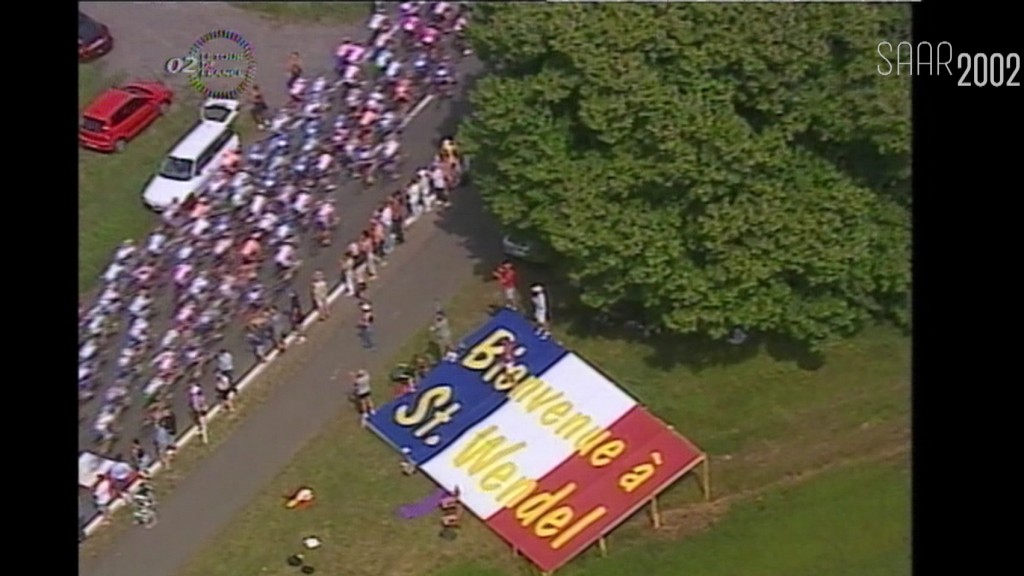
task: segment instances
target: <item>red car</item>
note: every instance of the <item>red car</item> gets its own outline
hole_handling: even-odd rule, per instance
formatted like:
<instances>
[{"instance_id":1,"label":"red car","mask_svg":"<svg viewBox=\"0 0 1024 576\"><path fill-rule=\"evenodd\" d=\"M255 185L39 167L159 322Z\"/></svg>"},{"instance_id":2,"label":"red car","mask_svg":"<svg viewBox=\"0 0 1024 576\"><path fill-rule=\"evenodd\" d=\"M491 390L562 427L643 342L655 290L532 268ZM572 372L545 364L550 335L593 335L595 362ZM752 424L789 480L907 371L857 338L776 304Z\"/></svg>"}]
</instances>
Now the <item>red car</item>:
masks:
<instances>
[{"instance_id":1,"label":"red car","mask_svg":"<svg viewBox=\"0 0 1024 576\"><path fill-rule=\"evenodd\" d=\"M106 91L97 98L84 110L79 132L80 145L90 149L105 152L119 152L123 150L128 141L134 138L168 110L172 101L173 93L167 86L160 82L135 81Z\"/></svg>"},{"instance_id":2,"label":"red car","mask_svg":"<svg viewBox=\"0 0 1024 576\"><path fill-rule=\"evenodd\" d=\"M78 35L79 62L85 62L93 60L111 51L113 47L113 39L107 27L79 11Z\"/></svg>"}]
</instances>

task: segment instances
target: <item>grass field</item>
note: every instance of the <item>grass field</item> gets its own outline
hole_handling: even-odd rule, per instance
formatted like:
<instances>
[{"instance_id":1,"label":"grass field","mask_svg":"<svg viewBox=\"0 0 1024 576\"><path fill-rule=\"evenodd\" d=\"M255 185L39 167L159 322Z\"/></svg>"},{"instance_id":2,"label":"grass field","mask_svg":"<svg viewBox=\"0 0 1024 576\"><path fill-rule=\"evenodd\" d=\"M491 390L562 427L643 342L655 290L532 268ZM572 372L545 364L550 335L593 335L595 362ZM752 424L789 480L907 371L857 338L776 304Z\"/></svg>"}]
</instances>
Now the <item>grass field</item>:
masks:
<instances>
[{"instance_id":1,"label":"grass field","mask_svg":"<svg viewBox=\"0 0 1024 576\"><path fill-rule=\"evenodd\" d=\"M650 576L733 576L741 574L745 576L894 576L910 574L910 539L909 474L905 461L896 461L857 465L831 471L803 484L770 490L759 497L736 504L725 518L712 529L679 541L669 532L651 537L642 545L617 547L613 538L608 558L589 557L565 569L564 574L575 576L616 576L630 574ZM504 576L509 573L489 564L460 564L435 572L433 576Z\"/></svg>"},{"instance_id":2,"label":"grass field","mask_svg":"<svg viewBox=\"0 0 1024 576\"><path fill-rule=\"evenodd\" d=\"M822 367L812 371L798 367L798 362L761 353L738 364L692 368L685 363L665 364L665 351L654 346L594 335L558 334L565 344L600 366L711 454L716 500L710 504L698 503L699 492L694 481L685 479L661 498L669 527L654 537L640 516L612 535L612 557L598 561L592 551L564 573L617 573L648 555L673 568L689 556L673 549L696 550L701 547L743 546L730 561L731 573L758 574L847 573L863 559L862 568L881 567L884 573L905 573L899 560L906 552L905 537L892 514L885 530L864 531L868 511L879 510L878 504L854 488L857 480L807 481L806 496L767 495L778 487L798 484L818 470L844 466L871 468L876 460L903 456L909 444L909 346L906 338L888 329L876 328L830 350ZM344 414L301 451L294 462L183 572L187 576L227 576L239 573L284 574L294 571L283 560L298 549L300 539L313 533L325 541L325 547L310 556L319 573L412 575L527 574L526 562L512 558L505 546L482 525L471 521L454 544L436 540L436 518L402 522L394 517L397 506L422 498L432 487L422 476L404 477L398 473L398 456L358 426L355 414ZM477 282L448 306L456 332L465 332L481 322L494 288ZM302 485L313 486L319 501L310 510L292 512L282 509L283 495ZM892 501L883 506L905 511L909 505L906 477L887 474L883 494ZM768 547L787 543L781 529L817 536L814 547L776 555ZM824 535L842 518L852 520L850 541L832 548ZM713 574L713 553L705 553L699 573ZM407 356L424 348L425 335L410 342ZM788 501L825 503L829 505L816 513L817 505L791 506ZM693 536L724 517L726 521L703 536ZM762 513L770 505L773 511L789 510L785 515ZM743 504L753 495L764 498L755 504ZM770 557L774 563L744 565Z\"/></svg>"},{"instance_id":3,"label":"grass field","mask_svg":"<svg viewBox=\"0 0 1024 576\"><path fill-rule=\"evenodd\" d=\"M103 154L81 149L79 156L79 255L78 288L81 295L95 287L99 275L107 264L115 247L126 238L140 238L150 231L155 221L154 215L142 205L141 196L145 183L157 169L165 154L197 119L201 97L191 89L178 89L175 94L176 101L170 113L159 119L137 138L121 154ZM83 110L99 93L123 80L120 76L103 74L102 62L79 66L78 109ZM255 132L248 117L236 121L236 126L244 143Z\"/></svg>"},{"instance_id":4,"label":"grass field","mask_svg":"<svg viewBox=\"0 0 1024 576\"><path fill-rule=\"evenodd\" d=\"M287 22L306 23L346 23L365 19L369 16L371 8L371 2L341 2L337 3L315 2L231 2L233 6L265 15L273 19Z\"/></svg>"},{"instance_id":5,"label":"grass field","mask_svg":"<svg viewBox=\"0 0 1024 576\"><path fill-rule=\"evenodd\" d=\"M120 154L101 154L81 149L79 156L79 257L78 286L80 294L87 292L95 286L97 278L108 262L114 248L124 239L141 237L153 226L154 217L141 203L141 190L171 145L182 135L196 118L195 108L187 101L177 103L169 114L161 118L135 140ZM99 93L118 82L121 78L104 76L100 63L79 66L79 106L81 110Z\"/></svg>"}]
</instances>

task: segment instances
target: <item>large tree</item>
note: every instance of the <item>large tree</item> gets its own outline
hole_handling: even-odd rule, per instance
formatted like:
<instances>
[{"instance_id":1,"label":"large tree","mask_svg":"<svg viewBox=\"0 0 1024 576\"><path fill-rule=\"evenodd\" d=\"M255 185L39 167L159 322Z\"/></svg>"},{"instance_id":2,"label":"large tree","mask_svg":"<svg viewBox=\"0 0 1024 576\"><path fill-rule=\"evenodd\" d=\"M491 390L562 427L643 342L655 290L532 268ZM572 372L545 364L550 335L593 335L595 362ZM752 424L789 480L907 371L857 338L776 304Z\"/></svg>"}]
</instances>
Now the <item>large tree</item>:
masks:
<instances>
[{"instance_id":1,"label":"large tree","mask_svg":"<svg viewBox=\"0 0 1024 576\"><path fill-rule=\"evenodd\" d=\"M586 305L599 309L645 310L646 320L672 332L724 337L734 326L790 337L814 347L857 330L872 318L886 317L907 323L910 276L910 89L905 77L878 75L877 43L909 37L909 11L901 6L842 4L785 4L589 5L477 4L470 40L488 70L472 92L473 114L459 134L473 159L474 177L489 207L504 225L528 232L550 246Z\"/></svg>"}]
</instances>

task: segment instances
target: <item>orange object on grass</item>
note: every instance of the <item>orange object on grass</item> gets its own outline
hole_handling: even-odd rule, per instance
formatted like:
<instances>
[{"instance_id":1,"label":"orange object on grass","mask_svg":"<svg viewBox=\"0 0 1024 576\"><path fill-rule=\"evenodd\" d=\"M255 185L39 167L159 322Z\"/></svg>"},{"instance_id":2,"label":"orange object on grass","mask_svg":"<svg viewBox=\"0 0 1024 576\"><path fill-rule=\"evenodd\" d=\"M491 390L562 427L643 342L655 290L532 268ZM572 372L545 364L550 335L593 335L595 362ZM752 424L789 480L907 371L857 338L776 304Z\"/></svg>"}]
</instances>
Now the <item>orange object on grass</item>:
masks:
<instances>
[{"instance_id":1,"label":"orange object on grass","mask_svg":"<svg viewBox=\"0 0 1024 576\"><path fill-rule=\"evenodd\" d=\"M299 489L287 498L285 505L286 509L299 509L307 507L312 504L315 499L315 495L311 488L304 487Z\"/></svg>"}]
</instances>

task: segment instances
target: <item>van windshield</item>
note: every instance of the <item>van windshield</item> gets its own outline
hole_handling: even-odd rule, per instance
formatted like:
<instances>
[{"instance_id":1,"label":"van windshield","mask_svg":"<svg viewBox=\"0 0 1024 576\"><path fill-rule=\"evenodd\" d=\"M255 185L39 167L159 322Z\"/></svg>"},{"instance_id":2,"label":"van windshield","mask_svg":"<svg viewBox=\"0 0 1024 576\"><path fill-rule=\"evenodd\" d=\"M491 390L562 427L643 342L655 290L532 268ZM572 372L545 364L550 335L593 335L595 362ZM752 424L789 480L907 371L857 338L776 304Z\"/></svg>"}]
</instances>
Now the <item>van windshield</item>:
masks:
<instances>
[{"instance_id":1,"label":"van windshield","mask_svg":"<svg viewBox=\"0 0 1024 576\"><path fill-rule=\"evenodd\" d=\"M203 108L202 116L204 120L220 123L224 123L226 119L230 116L232 110L225 106L217 104L215 105L209 105Z\"/></svg>"},{"instance_id":2,"label":"van windshield","mask_svg":"<svg viewBox=\"0 0 1024 576\"><path fill-rule=\"evenodd\" d=\"M174 157L168 157L165 161L159 172L159 176L169 179L179 181L186 181L191 179L193 168L193 161Z\"/></svg>"}]
</instances>

